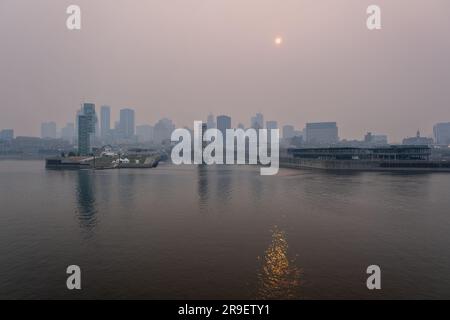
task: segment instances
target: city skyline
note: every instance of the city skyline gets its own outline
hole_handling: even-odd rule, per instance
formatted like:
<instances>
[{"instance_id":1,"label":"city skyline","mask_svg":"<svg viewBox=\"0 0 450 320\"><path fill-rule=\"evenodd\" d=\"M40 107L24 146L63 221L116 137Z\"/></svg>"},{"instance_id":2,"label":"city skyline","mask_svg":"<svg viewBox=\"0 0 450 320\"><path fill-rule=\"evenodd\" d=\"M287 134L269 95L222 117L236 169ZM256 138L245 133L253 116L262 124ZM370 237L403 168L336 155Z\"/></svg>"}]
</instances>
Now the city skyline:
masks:
<instances>
[{"instance_id":1,"label":"city skyline","mask_svg":"<svg viewBox=\"0 0 450 320\"><path fill-rule=\"evenodd\" d=\"M3 0L0 12L0 36L3 40L0 68L3 75L0 85L1 128L14 128L18 136L38 136L40 123L50 119L58 123L73 122L70 110L80 104L80 100L101 102L112 106L131 107L148 123L169 117L181 128L211 112L215 114L226 113L234 119L248 119L258 111L267 117L302 129L306 122L335 121L340 124L342 139L358 138L367 131L385 133L397 142L420 128L424 135L431 136L434 123L450 121L450 74L445 66L450 52L446 32L450 27L447 15L450 3L438 0L428 1L425 8L420 1L378 1L383 10L384 29L371 33L365 26L365 11L370 1L347 1L344 5L329 1L319 2L305 0L295 2L249 1L245 7L236 1L219 1L212 3L195 0L188 4L180 2L175 6L156 0L151 3L137 2L132 7L105 1L79 1L84 17L82 31L70 33L64 26L66 1L44 0L31 9L27 0ZM279 37L284 40L276 46L273 40ZM412 23L419 16L421 23ZM209 19L218 15L221 19Z\"/></svg>"},{"instance_id":2,"label":"city skyline","mask_svg":"<svg viewBox=\"0 0 450 320\"><path fill-rule=\"evenodd\" d=\"M14 130L14 136L50 138L57 138L65 136L63 132L69 126L73 125L77 118L76 114L71 120L69 116L67 121L59 122L52 120L44 120L36 125L39 129L38 133L29 135L21 134L14 127L10 126L0 127L3 130ZM385 132L374 127L370 130L366 129L355 136L349 137L345 137L339 136L340 140L358 140L368 132L387 135L392 143L401 143L402 140L408 137L412 137L417 130L426 134L423 136L435 138L436 134L434 128L436 125L450 123L450 117L447 119L442 119L432 123L430 128L420 126L416 128L410 126L405 135L396 138ZM257 126L260 128L266 127L268 123L276 123L282 132L283 127L292 126L297 131L302 131L306 129L308 124L315 123L321 123L338 122L331 119L328 121L309 121L305 120L300 126L292 124L299 123L294 120L286 123L283 123L276 119L266 120L262 119L263 126ZM115 112L111 112L112 108L108 105L101 105L100 110L97 111L97 115L101 115L105 107L109 109L108 114L110 128L107 130L112 130L115 123L120 125L121 118L120 111L129 110L135 112L136 110L132 108L122 108L118 109L116 118L111 116ZM254 127L254 118L251 114L249 120L237 119L229 115L225 115L231 118L231 127L238 128L244 124L244 128L249 128ZM153 126L163 119L170 119L167 117L143 121L143 119L133 116L134 129L141 126ZM56 125L56 128L51 129L56 133L46 137L43 134L43 126L47 127ZM206 118L205 114L194 121L201 120L207 124L208 118L213 113L208 113ZM102 120L99 120L97 129L99 135L103 136L102 125ZM192 124L187 124L179 127L192 128ZM340 132L347 130L340 126L339 128ZM263 113L256 113L257 116ZM127 136L133 136L129 134Z\"/></svg>"},{"instance_id":3,"label":"city skyline","mask_svg":"<svg viewBox=\"0 0 450 320\"><path fill-rule=\"evenodd\" d=\"M331 144L344 141L364 141L370 136L376 139L381 138L393 144L405 144L405 141L413 141L417 138L425 138L421 141L436 140L436 144L441 144L450 133L448 127L450 122L438 122L433 125L432 130L432 134L424 136L420 134L423 128L418 128L415 135L409 134L396 141L389 139L389 135L385 134L378 130L365 132L360 136L349 139L340 137L341 128L337 122L306 122L303 128L295 127L291 123L281 124L276 120L269 120L265 121L263 113L257 113L246 122L241 119L237 120L228 115L220 114L215 116L210 112L205 119L200 119L210 128L220 125L220 119L224 119L227 123L223 128L239 128L243 129L250 128L260 129L264 128L275 129L280 129L280 137L287 138L291 138L297 136L302 136L306 142L313 142L308 136L308 130L311 131L310 126L332 126L331 131L325 134L331 134L331 140L322 142ZM162 121L173 121L165 117L154 122L143 122L136 116L134 108L122 108L117 111L118 116L114 120L111 116L113 108L111 106L102 104L98 110L95 109L96 103L83 103L74 117L74 122L67 122L61 128L57 122L49 120L40 123L40 133L39 137L43 139L63 139L70 142L78 135L77 128L78 119L83 110L85 105L93 105L96 116L95 130L95 136L104 142L108 140L113 141L111 135L115 135L119 134L121 138L130 139L135 138L139 141L142 135L149 136L153 136L154 128ZM13 136L27 137L16 133L14 128L0 128L8 137ZM194 129L190 126L183 126L185 128ZM248 123L248 127L242 124ZM174 123L171 127L176 128ZM443 138L438 137L443 134ZM441 128L439 132L437 128Z\"/></svg>"},{"instance_id":4,"label":"city skyline","mask_svg":"<svg viewBox=\"0 0 450 320\"><path fill-rule=\"evenodd\" d=\"M420 126L416 128L412 127L408 127L405 135L394 138L393 136L375 126L370 130L363 131L359 135L348 137L338 136L342 140L357 140L370 131L388 136L393 143L399 143L407 137L412 137L416 129L424 133L426 137L435 137L435 132L434 127L439 124L445 124L450 122L450 115L449 118L438 120L432 124L430 128ZM34 137L39 137L43 138L42 131L42 125L47 126L56 124L56 134L46 138L51 138L63 136L62 131L68 126L73 125L76 120L76 115L73 118L67 117L67 121L59 122L54 120L46 119L39 123L36 123L37 133L29 135L20 133L17 129L11 126L5 126L0 128L4 130L14 130L15 136ZM291 119L291 122L283 123L276 119L273 119L265 121L262 117L263 128L269 123L274 123L279 124L280 131L285 126L293 126L296 131L301 130L305 130L308 124L313 123L321 123L338 122L331 119L323 121L310 121L306 120L299 122ZM135 108L121 107L116 110L109 105L102 104L96 114L101 116L103 108L108 108L110 128L112 131L114 123L120 123L120 112L124 110L129 110L136 112ZM232 116L228 115L231 119L231 126L237 128L243 124L248 128L254 127L255 114L250 114L248 120L237 119ZM161 119L170 119L164 116L162 118L149 120L147 118L145 121L137 117L134 126L135 130L139 126L156 125ZM213 114L210 112L205 115L197 117L194 121L203 120L206 124L208 121L208 117ZM99 135L103 135L101 130L102 122L98 121L98 127ZM339 126L340 132L346 132L348 129ZM192 123L177 127L187 127L192 128ZM265 116L261 113L257 111L256 116L260 115ZM295 125L295 123L300 123L300 125ZM115 117L111 116L116 113Z\"/></svg>"},{"instance_id":5,"label":"city skyline","mask_svg":"<svg viewBox=\"0 0 450 320\"><path fill-rule=\"evenodd\" d=\"M162 314L182 318L289 318L303 313L302 305L309 300L450 300L450 74L450 0L127 0L0 0L0 258L0 300L138 300L150 302L150 316Z\"/></svg>"}]
</instances>

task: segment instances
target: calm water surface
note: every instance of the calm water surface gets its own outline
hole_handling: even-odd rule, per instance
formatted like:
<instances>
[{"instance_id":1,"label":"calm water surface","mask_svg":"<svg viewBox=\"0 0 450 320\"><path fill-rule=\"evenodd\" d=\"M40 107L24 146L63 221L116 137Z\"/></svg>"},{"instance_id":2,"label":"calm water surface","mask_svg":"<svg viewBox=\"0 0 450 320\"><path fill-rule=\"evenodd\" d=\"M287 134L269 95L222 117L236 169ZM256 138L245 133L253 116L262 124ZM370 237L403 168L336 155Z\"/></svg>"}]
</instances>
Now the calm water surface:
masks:
<instances>
[{"instance_id":1,"label":"calm water surface","mask_svg":"<svg viewBox=\"0 0 450 320\"><path fill-rule=\"evenodd\" d=\"M435 298L450 298L450 174L329 173L318 171L281 170L277 177L261 177L256 167L179 167L164 165L152 170L72 171L46 171L42 161L0 161L0 298L59 298L232 299ZM82 269L82 291L70 293L65 286L67 265L78 264ZM366 288L366 267L377 263L382 269L382 291L370 293Z\"/></svg>"}]
</instances>

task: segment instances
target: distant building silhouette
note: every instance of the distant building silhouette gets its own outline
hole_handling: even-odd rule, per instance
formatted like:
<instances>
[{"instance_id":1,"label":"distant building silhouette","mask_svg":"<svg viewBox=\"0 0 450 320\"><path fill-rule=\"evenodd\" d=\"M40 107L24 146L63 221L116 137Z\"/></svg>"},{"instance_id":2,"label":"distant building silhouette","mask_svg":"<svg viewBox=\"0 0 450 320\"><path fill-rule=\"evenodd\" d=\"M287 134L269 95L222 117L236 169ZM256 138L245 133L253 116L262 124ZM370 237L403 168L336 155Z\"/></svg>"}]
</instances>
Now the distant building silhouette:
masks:
<instances>
[{"instance_id":1,"label":"distant building silhouette","mask_svg":"<svg viewBox=\"0 0 450 320\"><path fill-rule=\"evenodd\" d=\"M223 115L217 117L217 129L222 132L223 136L225 137L227 128L228 129L231 129L231 117Z\"/></svg>"},{"instance_id":2,"label":"distant building silhouette","mask_svg":"<svg viewBox=\"0 0 450 320\"><path fill-rule=\"evenodd\" d=\"M264 127L264 117L261 113L257 113L254 117L251 118L251 127L257 130L265 128Z\"/></svg>"},{"instance_id":3,"label":"distant building silhouette","mask_svg":"<svg viewBox=\"0 0 450 320\"><path fill-rule=\"evenodd\" d=\"M0 131L0 140L7 141L12 141L14 138L14 130L12 129L4 129Z\"/></svg>"},{"instance_id":4,"label":"distant building silhouette","mask_svg":"<svg viewBox=\"0 0 450 320\"><path fill-rule=\"evenodd\" d=\"M272 143L271 138L271 131L269 130L273 130L278 129L278 125L277 121L267 121L266 124L266 129L268 130L267 135L267 141L270 145Z\"/></svg>"},{"instance_id":5,"label":"distant building silhouette","mask_svg":"<svg viewBox=\"0 0 450 320\"><path fill-rule=\"evenodd\" d=\"M324 122L320 123L306 123L306 142L310 144L327 145L336 144L339 140L337 122Z\"/></svg>"},{"instance_id":6,"label":"distant building silhouette","mask_svg":"<svg viewBox=\"0 0 450 320\"><path fill-rule=\"evenodd\" d=\"M134 137L135 133L135 111L127 108L125 109L120 110L120 114L119 129L121 134L124 139L130 139Z\"/></svg>"},{"instance_id":7,"label":"distant building silhouette","mask_svg":"<svg viewBox=\"0 0 450 320\"><path fill-rule=\"evenodd\" d=\"M109 137L111 129L111 108L108 106L102 106L100 112L100 118L101 116L100 125L100 135L103 140L105 140Z\"/></svg>"},{"instance_id":8,"label":"distant building silhouette","mask_svg":"<svg viewBox=\"0 0 450 320\"><path fill-rule=\"evenodd\" d=\"M388 143L388 139L387 135L384 135L374 134L370 132L369 132L365 135L364 140L365 145L369 146L373 145L374 146L380 146L387 145Z\"/></svg>"},{"instance_id":9,"label":"distant building silhouette","mask_svg":"<svg viewBox=\"0 0 450 320\"><path fill-rule=\"evenodd\" d=\"M160 144L164 143L166 141L170 141L171 135L174 130L175 130L175 126L171 119L163 118L156 123L154 127L154 142Z\"/></svg>"},{"instance_id":10,"label":"distant building silhouette","mask_svg":"<svg viewBox=\"0 0 450 320\"><path fill-rule=\"evenodd\" d=\"M410 137L403 139L403 145L433 145L434 142L432 138L422 137L421 138L420 132L418 129L416 136L414 137Z\"/></svg>"},{"instance_id":11,"label":"distant building silhouette","mask_svg":"<svg viewBox=\"0 0 450 320\"><path fill-rule=\"evenodd\" d=\"M435 143L438 145L446 145L446 146L450 145L450 122L448 123L439 123L434 126L433 130L435 139Z\"/></svg>"},{"instance_id":12,"label":"distant building silhouette","mask_svg":"<svg viewBox=\"0 0 450 320\"><path fill-rule=\"evenodd\" d=\"M224 115L222 115L217 117L217 129L222 133L223 137L223 143L224 149L226 146L226 131L227 129L231 129L231 117Z\"/></svg>"},{"instance_id":13,"label":"distant building silhouette","mask_svg":"<svg viewBox=\"0 0 450 320\"><path fill-rule=\"evenodd\" d=\"M209 114L207 120L207 128L210 129L216 128L216 123L214 117L214 115L213 114Z\"/></svg>"},{"instance_id":14,"label":"distant building silhouette","mask_svg":"<svg viewBox=\"0 0 450 320\"><path fill-rule=\"evenodd\" d=\"M278 125L277 121L267 121L266 124L266 128L269 130L274 129L278 129Z\"/></svg>"},{"instance_id":15,"label":"distant building silhouette","mask_svg":"<svg viewBox=\"0 0 450 320\"><path fill-rule=\"evenodd\" d=\"M97 119L95 109L95 104L89 103L84 103L81 111L78 116L78 151L80 155L89 155L91 152L91 148L95 134L95 130Z\"/></svg>"},{"instance_id":16,"label":"distant building silhouette","mask_svg":"<svg viewBox=\"0 0 450 320\"><path fill-rule=\"evenodd\" d=\"M41 124L41 138L44 139L56 139L57 137L57 126L55 122L46 122Z\"/></svg>"}]
</instances>

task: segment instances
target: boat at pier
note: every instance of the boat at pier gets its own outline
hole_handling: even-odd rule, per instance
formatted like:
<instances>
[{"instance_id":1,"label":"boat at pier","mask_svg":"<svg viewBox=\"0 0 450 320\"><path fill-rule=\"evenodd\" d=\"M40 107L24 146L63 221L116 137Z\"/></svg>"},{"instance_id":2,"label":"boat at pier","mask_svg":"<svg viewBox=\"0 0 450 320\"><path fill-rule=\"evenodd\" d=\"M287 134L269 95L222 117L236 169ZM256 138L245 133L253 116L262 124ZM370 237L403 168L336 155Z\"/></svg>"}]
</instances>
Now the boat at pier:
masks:
<instances>
[{"instance_id":1,"label":"boat at pier","mask_svg":"<svg viewBox=\"0 0 450 320\"><path fill-rule=\"evenodd\" d=\"M67 170L73 170L92 169L96 170L115 169L148 169L157 167L160 160L159 156L154 154L149 155L147 154L130 154L126 155L104 155L97 157L93 156L87 157L63 157L65 156L51 157L46 159L46 169Z\"/></svg>"}]
</instances>

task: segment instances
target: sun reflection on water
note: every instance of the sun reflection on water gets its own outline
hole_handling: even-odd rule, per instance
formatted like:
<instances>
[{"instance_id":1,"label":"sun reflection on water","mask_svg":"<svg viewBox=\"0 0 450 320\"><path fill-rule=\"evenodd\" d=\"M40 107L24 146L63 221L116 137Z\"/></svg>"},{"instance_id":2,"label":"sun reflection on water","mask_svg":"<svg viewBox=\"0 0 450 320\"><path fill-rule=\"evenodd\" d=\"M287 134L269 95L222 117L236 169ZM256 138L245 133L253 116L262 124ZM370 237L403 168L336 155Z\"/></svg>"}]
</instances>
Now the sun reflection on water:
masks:
<instances>
[{"instance_id":1,"label":"sun reflection on water","mask_svg":"<svg viewBox=\"0 0 450 320\"><path fill-rule=\"evenodd\" d=\"M294 259L290 259L288 255L288 244L285 232L275 227L272 231L272 239L271 243L264 253L264 256L259 258L262 262L262 266L258 272L259 285L257 294L259 299L265 299L269 300L274 299L296 299L300 298L299 293L302 281L301 280L302 270L296 266Z\"/></svg>"}]
</instances>

